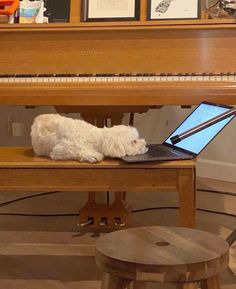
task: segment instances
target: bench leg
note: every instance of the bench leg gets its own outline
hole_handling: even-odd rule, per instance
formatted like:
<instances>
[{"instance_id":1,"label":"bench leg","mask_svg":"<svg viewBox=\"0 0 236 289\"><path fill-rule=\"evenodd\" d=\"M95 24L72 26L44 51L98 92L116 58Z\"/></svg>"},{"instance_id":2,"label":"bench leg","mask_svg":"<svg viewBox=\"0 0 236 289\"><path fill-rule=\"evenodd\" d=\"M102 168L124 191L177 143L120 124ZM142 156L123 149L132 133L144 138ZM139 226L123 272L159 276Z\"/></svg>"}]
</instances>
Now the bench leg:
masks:
<instances>
[{"instance_id":1,"label":"bench leg","mask_svg":"<svg viewBox=\"0 0 236 289\"><path fill-rule=\"evenodd\" d=\"M185 227L194 228L196 224L195 225L196 211L196 174L195 169L180 169L178 173L178 181L179 203L179 222L181 226Z\"/></svg>"},{"instance_id":2,"label":"bench leg","mask_svg":"<svg viewBox=\"0 0 236 289\"><path fill-rule=\"evenodd\" d=\"M221 288L219 280L219 276L217 275L212 277L211 277L205 280L201 281L201 289L219 289Z\"/></svg>"},{"instance_id":3,"label":"bench leg","mask_svg":"<svg viewBox=\"0 0 236 289\"><path fill-rule=\"evenodd\" d=\"M101 289L124 289L128 287L128 285L133 281L131 280L122 279L120 278L115 276L108 273L104 273L102 278L102 282Z\"/></svg>"}]
</instances>

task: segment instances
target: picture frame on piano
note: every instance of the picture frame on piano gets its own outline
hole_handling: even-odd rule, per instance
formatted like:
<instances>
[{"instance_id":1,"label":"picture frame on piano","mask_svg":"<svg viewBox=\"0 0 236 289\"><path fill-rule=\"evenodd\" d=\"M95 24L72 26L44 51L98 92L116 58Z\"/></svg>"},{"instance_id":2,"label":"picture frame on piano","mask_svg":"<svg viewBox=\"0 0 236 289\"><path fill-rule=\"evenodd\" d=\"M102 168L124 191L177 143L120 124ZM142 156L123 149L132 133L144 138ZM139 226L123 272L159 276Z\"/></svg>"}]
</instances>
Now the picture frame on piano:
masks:
<instances>
[{"instance_id":1,"label":"picture frame on piano","mask_svg":"<svg viewBox=\"0 0 236 289\"><path fill-rule=\"evenodd\" d=\"M201 0L148 0L147 19L150 20L168 20L199 19L201 14Z\"/></svg>"},{"instance_id":2,"label":"picture frame on piano","mask_svg":"<svg viewBox=\"0 0 236 289\"><path fill-rule=\"evenodd\" d=\"M94 22L115 21L134 21L139 20L140 16L140 0L82 0L82 21L87 22Z\"/></svg>"}]
</instances>

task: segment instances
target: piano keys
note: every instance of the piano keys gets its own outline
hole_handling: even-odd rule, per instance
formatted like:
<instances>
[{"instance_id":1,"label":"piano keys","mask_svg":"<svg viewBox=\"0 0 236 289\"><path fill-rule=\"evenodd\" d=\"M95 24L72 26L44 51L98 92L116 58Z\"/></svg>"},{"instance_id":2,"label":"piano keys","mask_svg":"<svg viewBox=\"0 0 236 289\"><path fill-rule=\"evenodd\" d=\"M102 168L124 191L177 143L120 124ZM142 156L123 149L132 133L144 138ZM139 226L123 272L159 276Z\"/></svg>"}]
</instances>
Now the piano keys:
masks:
<instances>
[{"instance_id":1,"label":"piano keys","mask_svg":"<svg viewBox=\"0 0 236 289\"><path fill-rule=\"evenodd\" d=\"M200 74L190 73L182 74L164 74L166 73L158 74L141 73L135 74L127 74L122 74L26 74L0 75L0 83L65 83L107 83L120 82L118 83L127 82L174 82L184 82L188 81L192 82L211 81L236 81L236 73L232 73L206 74L207 73Z\"/></svg>"},{"instance_id":2,"label":"piano keys","mask_svg":"<svg viewBox=\"0 0 236 289\"><path fill-rule=\"evenodd\" d=\"M7 105L50 105L61 106L65 105L80 106L142 106L171 105L193 105L205 100L222 103L234 104L236 97L236 73L202 74L150 74L146 73L130 74L121 73L123 74L22 74L0 75L0 103Z\"/></svg>"}]
</instances>

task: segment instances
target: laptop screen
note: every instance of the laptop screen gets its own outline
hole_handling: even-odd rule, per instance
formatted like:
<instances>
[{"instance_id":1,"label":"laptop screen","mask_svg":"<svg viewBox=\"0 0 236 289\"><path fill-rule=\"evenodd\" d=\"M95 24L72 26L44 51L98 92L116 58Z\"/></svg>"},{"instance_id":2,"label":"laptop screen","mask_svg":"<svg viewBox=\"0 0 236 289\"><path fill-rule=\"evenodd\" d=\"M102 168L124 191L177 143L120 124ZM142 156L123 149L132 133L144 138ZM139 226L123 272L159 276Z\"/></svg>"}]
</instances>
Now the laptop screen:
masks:
<instances>
[{"instance_id":1,"label":"laptop screen","mask_svg":"<svg viewBox=\"0 0 236 289\"><path fill-rule=\"evenodd\" d=\"M172 144L170 138L176 135L184 132L206 121L227 111L233 107L228 106L224 106L203 102L183 121L180 125L164 142L164 143L172 146L178 148L186 150L195 154L199 154L211 141L224 127L224 126L228 124L234 116L229 117L211 126L188 137L182 140L176 144Z\"/></svg>"}]
</instances>

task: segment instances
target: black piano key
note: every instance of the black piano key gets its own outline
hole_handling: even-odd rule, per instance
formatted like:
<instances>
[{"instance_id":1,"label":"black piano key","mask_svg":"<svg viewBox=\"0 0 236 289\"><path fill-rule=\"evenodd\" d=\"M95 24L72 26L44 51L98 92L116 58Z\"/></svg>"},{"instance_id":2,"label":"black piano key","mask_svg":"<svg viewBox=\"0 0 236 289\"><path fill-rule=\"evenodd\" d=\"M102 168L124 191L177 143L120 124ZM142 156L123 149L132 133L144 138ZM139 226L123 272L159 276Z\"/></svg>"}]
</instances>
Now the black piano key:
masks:
<instances>
[{"instance_id":1,"label":"black piano key","mask_svg":"<svg viewBox=\"0 0 236 289\"><path fill-rule=\"evenodd\" d=\"M62 73L64 74L55 74L55 77L76 77L76 74L66 74Z\"/></svg>"},{"instance_id":2,"label":"black piano key","mask_svg":"<svg viewBox=\"0 0 236 289\"><path fill-rule=\"evenodd\" d=\"M55 74L37 74L37 76L38 78L43 77L55 77Z\"/></svg>"},{"instance_id":3,"label":"black piano key","mask_svg":"<svg viewBox=\"0 0 236 289\"><path fill-rule=\"evenodd\" d=\"M0 74L0 78L11 78L15 77L15 74Z\"/></svg>"},{"instance_id":4,"label":"black piano key","mask_svg":"<svg viewBox=\"0 0 236 289\"><path fill-rule=\"evenodd\" d=\"M82 74L78 74L79 77L93 77L94 75L93 74L83 73Z\"/></svg>"},{"instance_id":5,"label":"black piano key","mask_svg":"<svg viewBox=\"0 0 236 289\"><path fill-rule=\"evenodd\" d=\"M16 74L15 77L18 78L28 78L37 77L37 74Z\"/></svg>"},{"instance_id":6,"label":"black piano key","mask_svg":"<svg viewBox=\"0 0 236 289\"><path fill-rule=\"evenodd\" d=\"M99 73L94 76L98 77L107 77L107 74L101 73Z\"/></svg>"},{"instance_id":7,"label":"black piano key","mask_svg":"<svg viewBox=\"0 0 236 289\"><path fill-rule=\"evenodd\" d=\"M120 77L124 77L131 76L129 74L125 73L120 73L119 75Z\"/></svg>"}]
</instances>

